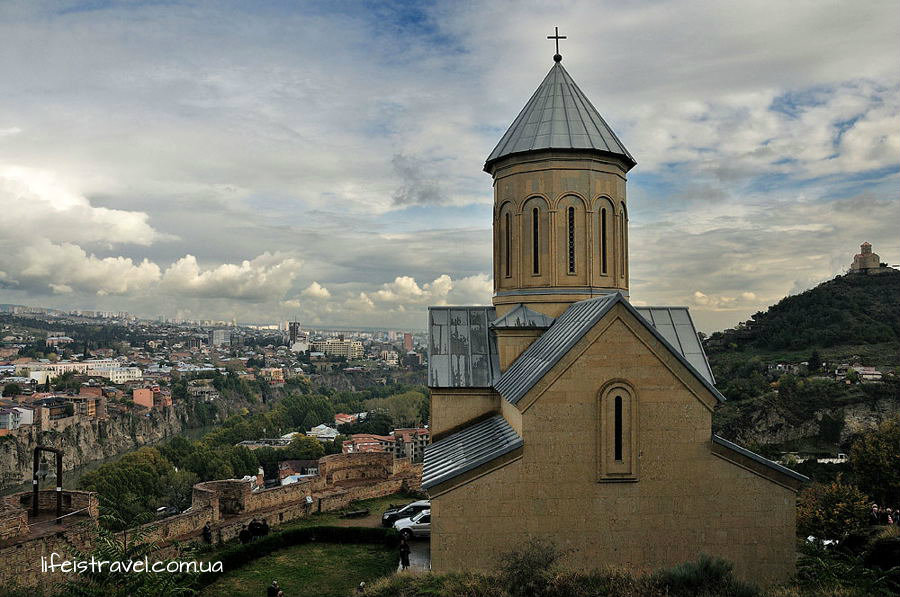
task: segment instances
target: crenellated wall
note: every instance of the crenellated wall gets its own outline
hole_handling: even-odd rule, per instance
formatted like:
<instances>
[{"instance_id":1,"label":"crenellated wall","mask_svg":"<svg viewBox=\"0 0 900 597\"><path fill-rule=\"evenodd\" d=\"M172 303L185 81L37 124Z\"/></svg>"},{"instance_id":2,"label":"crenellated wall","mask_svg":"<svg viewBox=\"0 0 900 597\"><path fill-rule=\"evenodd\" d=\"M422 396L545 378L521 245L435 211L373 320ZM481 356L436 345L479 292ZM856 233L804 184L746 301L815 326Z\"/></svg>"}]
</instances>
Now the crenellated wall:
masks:
<instances>
[{"instance_id":1,"label":"crenellated wall","mask_svg":"<svg viewBox=\"0 0 900 597\"><path fill-rule=\"evenodd\" d=\"M320 474L289 485L253 491L251 481L226 480L198 483L193 487L191 507L184 513L142 526L148 541L155 541L163 550L159 557L166 557L174 541L199 540L204 525L209 521L215 542L227 541L236 537L244 525L254 518L266 520L271 527L315 513L344 509L353 501L385 496L402 491L417 491L421 485L422 466L403 459L394 460L390 454L356 453L327 456L319 461ZM89 550L93 533L89 525L47 526L44 533L37 536L29 530L28 509L32 501L30 492L8 495L0 503L0 585L47 588L65 579L61 573L40 573L41 557L48 557L53 552L63 555L72 554L74 549ZM96 521L98 517L97 495L89 492L64 491L71 496L64 503L64 513L83 510L82 521ZM38 500L43 512L55 512L55 491L42 491ZM313 505L307 506L307 495L313 499Z\"/></svg>"}]
</instances>

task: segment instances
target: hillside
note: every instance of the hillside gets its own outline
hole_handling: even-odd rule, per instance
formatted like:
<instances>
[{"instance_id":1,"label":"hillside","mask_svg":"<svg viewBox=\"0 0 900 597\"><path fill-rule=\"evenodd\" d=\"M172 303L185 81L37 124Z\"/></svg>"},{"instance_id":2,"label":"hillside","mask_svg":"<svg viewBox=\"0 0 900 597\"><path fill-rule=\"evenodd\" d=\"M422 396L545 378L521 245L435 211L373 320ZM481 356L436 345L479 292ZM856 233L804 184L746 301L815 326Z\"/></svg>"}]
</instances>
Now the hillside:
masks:
<instances>
[{"instance_id":1,"label":"hillside","mask_svg":"<svg viewBox=\"0 0 900 597\"><path fill-rule=\"evenodd\" d=\"M865 345L900 341L900 271L875 276L853 275L839 276L803 293L785 298L765 312L756 313L751 319L733 329L713 334L707 341L706 348L710 354L736 349L777 350L793 350L832 347L842 345Z\"/></svg>"},{"instance_id":2,"label":"hillside","mask_svg":"<svg viewBox=\"0 0 900 597\"><path fill-rule=\"evenodd\" d=\"M704 344L720 389L729 401L716 412L714 423L717 432L732 439L766 448L771 452L803 450L834 452L847 448L857 434L900 412L900 290L900 272L873 276L846 275L837 277L801 294L788 297L733 329L713 334ZM880 382L857 380L852 373L849 380L835 373L837 365L877 367L884 375Z\"/></svg>"}]
</instances>

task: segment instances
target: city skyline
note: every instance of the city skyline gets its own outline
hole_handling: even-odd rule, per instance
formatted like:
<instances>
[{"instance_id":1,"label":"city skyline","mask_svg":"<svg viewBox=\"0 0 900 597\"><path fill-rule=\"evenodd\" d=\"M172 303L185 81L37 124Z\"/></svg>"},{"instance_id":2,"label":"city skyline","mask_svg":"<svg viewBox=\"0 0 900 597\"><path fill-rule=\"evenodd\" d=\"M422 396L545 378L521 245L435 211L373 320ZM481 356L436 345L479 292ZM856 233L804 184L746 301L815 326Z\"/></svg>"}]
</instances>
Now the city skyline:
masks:
<instances>
[{"instance_id":1,"label":"city skyline","mask_svg":"<svg viewBox=\"0 0 900 597\"><path fill-rule=\"evenodd\" d=\"M845 271L864 240L889 263L899 262L900 76L897 10L888 2L834 5L764 2L717 11L700 2L557 5L417 3L300 5L223 3L212 5L11 2L0 7L0 74L16 84L0 109L0 208L8 215L0 242L0 302L200 319L275 321L297 318L312 325L424 328L426 305L491 303L491 185L483 161L552 64L553 42L545 39L559 25L564 63L639 162L629 178L631 295L634 304L687 304L703 332L729 327L780 299ZM513 9L522 13L509 23L504 14Z\"/></svg>"}]
</instances>

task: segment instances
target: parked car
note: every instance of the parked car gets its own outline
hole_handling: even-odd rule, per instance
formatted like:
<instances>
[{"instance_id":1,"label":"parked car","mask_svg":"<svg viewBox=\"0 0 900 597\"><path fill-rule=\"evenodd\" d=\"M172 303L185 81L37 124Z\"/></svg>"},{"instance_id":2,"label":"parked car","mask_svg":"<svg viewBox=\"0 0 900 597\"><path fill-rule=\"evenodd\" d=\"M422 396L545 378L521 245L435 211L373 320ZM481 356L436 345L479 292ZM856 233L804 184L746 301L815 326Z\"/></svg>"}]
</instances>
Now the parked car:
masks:
<instances>
[{"instance_id":1,"label":"parked car","mask_svg":"<svg viewBox=\"0 0 900 597\"><path fill-rule=\"evenodd\" d=\"M172 506L163 506L156 509L156 515L158 518L162 518L179 514L180 510Z\"/></svg>"},{"instance_id":2,"label":"parked car","mask_svg":"<svg viewBox=\"0 0 900 597\"><path fill-rule=\"evenodd\" d=\"M404 538L408 540L414 537L430 537L430 508L420 512L411 518L404 518L394 523L394 527Z\"/></svg>"},{"instance_id":3,"label":"parked car","mask_svg":"<svg viewBox=\"0 0 900 597\"><path fill-rule=\"evenodd\" d=\"M387 527L392 527L396 521L405 518L410 518L422 511L430 508L430 500L421 500L399 507L394 507L390 508L383 513L382 520L382 526Z\"/></svg>"}]
</instances>

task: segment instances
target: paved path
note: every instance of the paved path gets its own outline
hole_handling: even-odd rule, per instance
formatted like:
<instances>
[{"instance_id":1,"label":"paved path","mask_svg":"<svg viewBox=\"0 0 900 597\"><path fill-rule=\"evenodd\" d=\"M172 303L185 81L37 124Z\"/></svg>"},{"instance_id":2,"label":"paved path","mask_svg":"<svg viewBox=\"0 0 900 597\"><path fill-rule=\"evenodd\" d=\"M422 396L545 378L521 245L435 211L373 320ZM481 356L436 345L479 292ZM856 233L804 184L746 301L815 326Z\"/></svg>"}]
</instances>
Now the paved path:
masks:
<instances>
[{"instance_id":1,"label":"paved path","mask_svg":"<svg viewBox=\"0 0 900 597\"><path fill-rule=\"evenodd\" d=\"M430 556L430 540L426 538L422 539L412 539L409 543L411 549L410 554L410 571L417 572L430 571L431 567ZM372 510L367 517L352 519L340 519L333 524L340 526L345 526L380 527L382 512L378 511ZM398 552L398 571L400 570L399 557Z\"/></svg>"}]
</instances>

